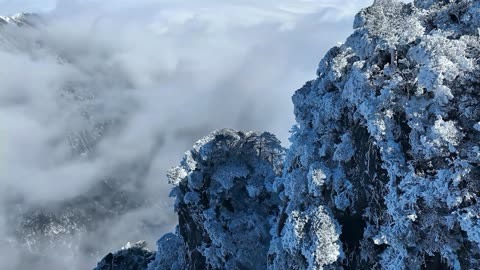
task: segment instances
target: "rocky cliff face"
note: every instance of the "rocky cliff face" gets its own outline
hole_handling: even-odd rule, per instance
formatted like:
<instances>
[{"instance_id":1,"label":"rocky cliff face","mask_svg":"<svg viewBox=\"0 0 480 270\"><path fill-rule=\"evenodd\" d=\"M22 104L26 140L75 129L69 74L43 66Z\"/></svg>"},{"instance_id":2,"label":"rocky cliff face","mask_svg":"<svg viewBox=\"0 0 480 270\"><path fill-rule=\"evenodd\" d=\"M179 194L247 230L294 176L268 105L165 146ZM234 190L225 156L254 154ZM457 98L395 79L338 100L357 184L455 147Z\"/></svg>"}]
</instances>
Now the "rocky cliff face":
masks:
<instances>
[{"instance_id":1,"label":"rocky cliff face","mask_svg":"<svg viewBox=\"0 0 480 270\"><path fill-rule=\"evenodd\" d=\"M277 178L281 152L274 139L265 140L277 158L271 158L259 149L264 140L261 135L219 131L196 145L170 177L176 186L173 192L180 221L174 242L182 257L180 265L194 269L474 269L480 268L480 183L480 84L479 55L480 1L444 1L418 0L409 4L383 0L359 12L354 23L355 31L343 45L331 49L320 63L316 79L307 83L293 95L297 124L291 139L292 144L285 157L281 176ZM162 258L161 249L156 256Z\"/></svg>"},{"instance_id":2,"label":"rocky cliff face","mask_svg":"<svg viewBox=\"0 0 480 270\"><path fill-rule=\"evenodd\" d=\"M416 1L412 5L390 1L377 1L374 5L360 12L355 19L355 31L342 46L332 48L320 63L317 79L308 83L293 95L297 124L285 165L284 177L278 180L279 192L285 198L287 222L279 225L282 232L273 242L271 254L275 257L271 268L289 269L299 266L310 269L343 267L353 269L379 268L386 269L431 269L448 266L457 269L474 269L479 267L479 226L478 184L480 155L478 122L480 118L479 71L479 1Z\"/></svg>"}]
</instances>

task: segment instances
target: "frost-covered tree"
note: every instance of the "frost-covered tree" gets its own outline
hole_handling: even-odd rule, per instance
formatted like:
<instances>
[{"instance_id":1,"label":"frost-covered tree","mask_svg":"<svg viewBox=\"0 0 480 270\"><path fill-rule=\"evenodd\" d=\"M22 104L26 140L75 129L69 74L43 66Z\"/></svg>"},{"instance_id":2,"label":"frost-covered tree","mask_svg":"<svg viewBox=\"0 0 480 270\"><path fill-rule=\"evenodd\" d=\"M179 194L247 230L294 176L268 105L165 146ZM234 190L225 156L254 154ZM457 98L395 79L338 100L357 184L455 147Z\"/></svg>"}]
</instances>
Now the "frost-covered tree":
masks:
<instances>
[{"instance_id":1,"label":"frost-covered tree","mask_svg":"<svg viewBox=\"0 0 480 270\"><path fill-rule=\"evenodd\" d=\"M277 139L271 133L239 132L227 129L214 132L196 143L192 150L187 152L180 166L173 168L168 175L171 183L175 185L172 194L176 199L175 210L180 218L176 236L171 236L173 240L183 239L184 243L179 252L185 253L185 264L173 269L265 269L267 264L267 253L270 243L270 229L276 221L280 201L276 193L272 192L274 179L281 174L284 150ZM162 247L166 242L161 239L156 261L151 264L151 269L172 269L164 267L173 261L164 260L164 252L172 252ZM165 261L160 267L155 266L160 259Z\"/></svg>"},{"instance_id":2,"label":"frost-covered tree","mask_svg":"<svg viewBox=\"0 0 480 270\"><path fill-rule=\"evenodd\" d=\"M294 94L295 114L298 122L286 160L284 175L275 185L286 204L270 253L272 269L313 269L328 268L365 269L369 268L390 269L435 269L451 267L455 269L480 269L480 219L479 191L480 133L476 127L480 119L479 39L480 13L480 1L426 1L406 4L394 1L378 1L358 14L354 22L355 31L342 46L332 48L320 63L317 79L308 83ZM321 241L311 235L323 235ZM320 225L310 227L309 222Z\"/></svg>"},{"instance_id":3,"label":"frost-covered tree","mask_svg":"<svg viewBox=\"0 0 480 270\"><path fill-rule=\"evenodd\" d=\"M148 270L181 270L186 269L187 265L186 261L187 257L185 245L183 238L177 234L172 233L168 233L163 236L157 241L157 245L158 249L155 255L155 259L148 264Z\"/></svg>"}]
</instances>

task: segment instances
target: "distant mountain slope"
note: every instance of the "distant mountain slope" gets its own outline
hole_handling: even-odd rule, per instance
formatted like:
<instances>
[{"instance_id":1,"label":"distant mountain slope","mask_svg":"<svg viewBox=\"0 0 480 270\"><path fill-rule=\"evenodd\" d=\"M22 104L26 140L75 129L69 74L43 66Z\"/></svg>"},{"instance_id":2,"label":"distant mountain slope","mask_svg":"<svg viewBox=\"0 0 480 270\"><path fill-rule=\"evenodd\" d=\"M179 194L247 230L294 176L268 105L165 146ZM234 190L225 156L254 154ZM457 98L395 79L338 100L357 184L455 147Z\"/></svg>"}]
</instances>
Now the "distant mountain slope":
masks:
<instances>
[{"instance_id":1,"label":"distant mountain slope","mask_svg":"<svg viewBox=\"0 0 480 270\"><path fill-rule=\"evenodd\" d=\"M133 155L120 162L106 159L111 163L103 169L99 168L105 164L98 146L108 137L121 131L133 109L134 99L125 97L126 88L121 86L121 78L112 82L115 95L108 93L111 89L106 87L98 90L105 81L95 80L95 72L81 72L81 67L75 62L75 58L56 48L42 17L34 14L20 14L10 17L0 17L0 54L16 56L15 60L21 62L21 75L15 74L18 62L5 63L7 67L1 79L5 81L7 77L20 76L24 81L19 80L0 97L2 104L6 109L20 107L20 119L31 117L46 126L36 130L50 130L48 142L41 141L49 147L45 157L37 159L35 149L28 152L28 148L36 145L25 145L25 156L20 157L24 164L18 164L27 175L32 168L41 168L38 174L30 175L30 179L16 179L18 172L5 170L0 173L2 188L0 218L0 235L5 234L0 243L5 242L4 248L18 254L19 261L12 260L11 269L26 269L33 265L42 269L65 269L64 263L69 260L94 260L105 251L104 243L92 243L100 233L106 239L113 238L108 230L123 217L136 211L142 212L144 205L158 205L144 195L145 180L155 156L163 144L162 137L141 155ZM42 185L48 186L52 193L62 193L67 186L75 186L75 177L84 177L85 191L80 186L73 196L61 195L54 198L42 198L34 187L43 190ZM166 221L159 221L156 225L140 219L138 223L145 230L158 231ZM32 184L25 192L10 187L16 180ZM17 125L21 127L23 123L16 123L12 118L12 124L7 127L6 137L15 135ZM53 160L56 154L61 157L57 167L46 164ZM88 171L96 166L102 174L93 177ZM38 72L45 85L34 85L38 80ZM21 134L34 138L46 135L41 134ZM39 197L31 198L24 196L33 189L32 194ZM63 76L65 71L73 72L74 76ZM59 255L69 259L58 260ZM90 262L78 262L80 266ZM49 107L44 110L35 106ZM53 89L44 89L46 84ZM27 84L23 89L21 83ZM46 90L50 93L40 93Z\"/></svg>"}]
</instances>

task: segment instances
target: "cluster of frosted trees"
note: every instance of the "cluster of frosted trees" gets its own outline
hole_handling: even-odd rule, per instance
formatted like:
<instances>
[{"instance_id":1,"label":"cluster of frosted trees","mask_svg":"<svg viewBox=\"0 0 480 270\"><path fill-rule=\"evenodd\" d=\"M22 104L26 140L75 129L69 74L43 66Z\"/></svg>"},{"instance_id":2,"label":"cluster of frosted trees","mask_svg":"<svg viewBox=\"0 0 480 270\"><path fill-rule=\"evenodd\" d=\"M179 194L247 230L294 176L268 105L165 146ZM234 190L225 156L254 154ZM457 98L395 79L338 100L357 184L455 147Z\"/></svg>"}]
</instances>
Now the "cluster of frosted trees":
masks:
<instances>
[{"instance_id":1,"label":"cluster of frosted trees","mask_svg":"<svg viewBox=\"0 0 480 270\"><path fill-rule=\"evenodd\" d=\"M420 269L480 269L480 37L480 2L467 0L449 1L417 0L410 4L388 1L379 1L359 13L354 21L355 32L340 46L332 48L318 66L318 78L305 84L293 97L297 122L291 138L292 144L285 154L277 141L271 134L245 133L226 130L216 132L197 143L178 167L170 172L179 220L177 232L161 239L156 257L150 264L149 269L170 269L172 264L181 269Z\"/></svg>"}]
</instances>

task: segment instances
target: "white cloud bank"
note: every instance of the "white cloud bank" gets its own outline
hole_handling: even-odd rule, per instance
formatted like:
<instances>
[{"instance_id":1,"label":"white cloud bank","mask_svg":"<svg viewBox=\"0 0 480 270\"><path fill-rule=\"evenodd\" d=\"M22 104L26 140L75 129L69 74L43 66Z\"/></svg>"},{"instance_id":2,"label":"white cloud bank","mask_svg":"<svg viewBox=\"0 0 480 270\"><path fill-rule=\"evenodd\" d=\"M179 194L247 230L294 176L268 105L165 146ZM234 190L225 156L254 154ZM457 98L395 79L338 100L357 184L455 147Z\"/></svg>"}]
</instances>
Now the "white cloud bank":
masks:
<instances>
[{"instance_id":1,"label":"white cloud bank","mask_svg":"<svg viewBox=\"0 0 480 270\"><path fill-rule=\"evenodd\" d=\"M138 204L111 216L102 217L101 222L74 233L59 232L40 245L40 256L50 248L74 243L72 249L63 249L63 258L45 262L49 269L89 269L98 258L89 255L91 245L103 252L117 249L123 243L144 238L151 243L174 223L167 196L170 188L165 182L165 170L179 162L182 155L196 140L217 128L228 127L238 129L271 131L286 143L289 129L294 122L290 97L305 81L313 78L317 64L327 49L346 38L350 32L354 14L371 1L247 0L230 1L210 0L202 1L184 0L98 1L14 1L0 0L0 12L7 14L22 11L42 11L45 21L34 30L12 27L0 29L0 125L0 215L0 237L10 242L18 238L18 219L23 213L39 208L53 212L96 190L105 181L119 185L122 191L130 192ZM17 249L0 252L0 269L21 269L27 265L19 256L31 246L22 244ZM95 209L109 206L96 205Z\"/></svg>"}]
</instances>

